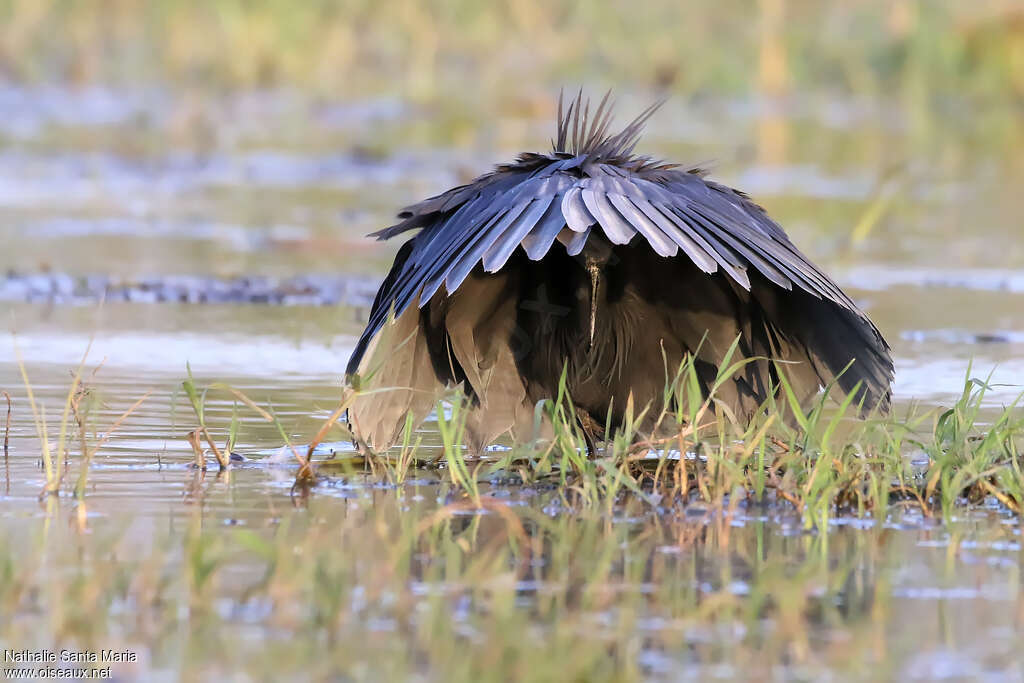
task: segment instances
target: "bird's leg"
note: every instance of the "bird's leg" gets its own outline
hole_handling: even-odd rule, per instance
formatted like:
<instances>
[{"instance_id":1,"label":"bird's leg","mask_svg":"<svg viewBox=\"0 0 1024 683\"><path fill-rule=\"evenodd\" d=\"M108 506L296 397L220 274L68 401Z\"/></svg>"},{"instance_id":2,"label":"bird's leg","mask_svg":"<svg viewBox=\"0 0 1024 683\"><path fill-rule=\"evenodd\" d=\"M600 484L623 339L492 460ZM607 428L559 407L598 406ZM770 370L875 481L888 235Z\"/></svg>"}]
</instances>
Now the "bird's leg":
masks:
<instances>
[{"instance_id":1,"label":"bird's leg","mask_svg":"<svg viewBox=\"0 0 1024 683\"><path fill-rule=\"evenodd\" d=\"M603 283L602 278L602 272L615 258L611 245L605 240L592 233L583 251L579 256L582 265L589 275L590 285L590 298L588 350L592 349L596 333L596 321Z\"/></svg>"},{"instance_id":2,"label":"bird's leg","mask_svg":"<svg viewBox=\"0 0 1024 683\"><path fill-rule=\"evenodd\" d=\"M592 459L597 456L597 450L595 438L595 433L601 429L595 422L589 413L581 409L577 409L576 414L577 418L577 422L583 434L587 452L588 458Z\"/></svg>"},{"instance_id":3,"label":"bird's leg","mask_svg":"<svg viewBox=\"0 0 1024 683\"><path fill-rule=\"evenodd\" d=\"M597 310L598 292L600 273L600 266L596 260L589 258L587 260L587 269L590 275L591 283L590 311L589 332L589 342L588 349L592 348L596 329L596 320Z\"/></svg>"}]
</instances>

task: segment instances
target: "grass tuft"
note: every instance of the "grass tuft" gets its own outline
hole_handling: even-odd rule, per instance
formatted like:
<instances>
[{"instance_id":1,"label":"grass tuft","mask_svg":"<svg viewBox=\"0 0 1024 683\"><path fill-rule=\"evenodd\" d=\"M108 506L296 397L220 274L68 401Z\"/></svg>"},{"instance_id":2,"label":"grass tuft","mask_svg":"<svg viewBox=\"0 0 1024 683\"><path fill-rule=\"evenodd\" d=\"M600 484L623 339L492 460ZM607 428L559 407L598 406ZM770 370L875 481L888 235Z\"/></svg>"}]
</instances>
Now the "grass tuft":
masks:
<instances>
[{"instance_id":1,"label":"grass tuft","mask_svg":"<svg viewBox=\"0 0 1024 683\"><path fill-rule=\"evenodd\" d=\"M778 365L779 391L749 424L741 423L715 394L750 360L731 362L733 348L707 395L702 393L693 358L687 358L666 383L662 407L626 405L621 423L612 427L609 416L599 448L590 444L567 391L564 372L556 396L537 405L537 425L550 425L550 437L470 460L462 444L464 423L471 407L455 393L437 406L437 427L442 443L434 456L418 456L410 442L411 424L407 424L401 448L373 457L371 468L393 482L403 481L412 462L443 467L452 486L472 501L481 500L480 482L514 472L527 485L556 485L569 507L611 510L627 495L662 510L666 505L684 508L695 501L733 513L739 505L779 503L789 505L804 518L805 528L823 531L836 515L883 518L892 503L912 502L925 516L949 518L958 504L978 504L988 497L1017 514L1024 503L1024 480L1019 450L1024 436L1024 418L1016 400L992 418L984 403L992 377L980 380L967 374L961 396L949 409L920 412L915 406L901 416L865 416L858 386L843 394L834 381L811 405L802 406L787 378L785 365Z\"/></svg>"}]
</instances>

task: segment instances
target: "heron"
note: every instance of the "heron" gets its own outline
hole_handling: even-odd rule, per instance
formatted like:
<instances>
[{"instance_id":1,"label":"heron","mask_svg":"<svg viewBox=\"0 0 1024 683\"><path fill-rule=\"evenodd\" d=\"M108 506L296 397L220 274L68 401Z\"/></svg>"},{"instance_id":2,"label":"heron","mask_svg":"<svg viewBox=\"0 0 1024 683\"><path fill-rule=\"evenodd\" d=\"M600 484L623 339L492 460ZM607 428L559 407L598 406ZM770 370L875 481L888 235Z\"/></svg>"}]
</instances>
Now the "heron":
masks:
<instances>
[{"instance_id":1,"label":"heron","mask_svg":"<svg viewBox=\"0 0 1024 683\"><path fill-rule=\"evenodd\" d=\"M349 425L359 447L378 453L393 445L408 425L419 426L446 392L460 391L465 400L464 441L475 452L500 439L525 439L536 429L534 405L557 394L561 382L590 443L601 425L618 425L631 407L663 403L667 369L691 360L703 392L709 392L731 351L747 361L716 390L716 401L749 422L779 390L782 366L794 395L804 404L833 384L856 396L863 411L889 409L894 368L890 348L874 323L841 288L796 247L781 227L744 192L710 180L704 167L679 165L634 153L645 124L662 103L651 105L618 132L611 132L612 110L607 94L593 110L581 93L565 102L559 96L556 133L550 152L522 154L467 183L404 208L396 224L369 235L382 241L417 230L400 248L373 301L366 326L347 364L346 377L359 390L348 412Z\"/></svg>"}]
</instances>

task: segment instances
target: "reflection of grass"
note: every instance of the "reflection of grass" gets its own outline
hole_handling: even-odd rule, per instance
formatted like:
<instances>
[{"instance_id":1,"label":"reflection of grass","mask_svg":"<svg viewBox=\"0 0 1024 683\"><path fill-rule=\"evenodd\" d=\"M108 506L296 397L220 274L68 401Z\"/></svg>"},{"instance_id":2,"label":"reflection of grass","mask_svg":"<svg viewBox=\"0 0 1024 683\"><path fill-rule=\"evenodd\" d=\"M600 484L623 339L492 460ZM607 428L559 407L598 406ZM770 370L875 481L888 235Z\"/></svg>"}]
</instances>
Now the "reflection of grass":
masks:
<instances>
[{"instance_id":1,"label":"reflection of grass","mask_svg":"<svg viewBox=\"0 0 1024 683\"><path fill-rule=\"evenodd\" d=\"M6 391L0 391L0 395L2 395L6 401L6 405L7 407L4 431L3 448L5 459L9 456L9 442L12 407L12 400L10 394Z\"/></svg>"},{"instance_id":2,"label":"reflection of grass","mask_svg":"<svg viewBox=\"0 0 1024 683\"><path fill-rule=\"evenodd\" d=\"M833 540L831 559L824 538L780 539L761 547L768 533L763 523L750 533L709 518L668 518L662 522L616 523L601 514L547 516L532 506L518 508L484 497L485 514L474 514L462 504L413 503L397 492L385 492L325 522L304 511L285 512L269 526L228 529L205 521L200 508L177 529L157 532L150 549L128 550L128 541L110 534L81 535L66 525L53 525L46 542L25 552L0 540L0 607L19 618L0 621L0 637L17 647L35 632L87 647L121 646L136 651L142 664L122 669L143 677L152 669L183 671L186 677L206 679L218 672L243 671L256 678L285 678L297 671L306 679L408 680L422 674L429 680L634 680L662 656L667 669L726 664L753 675L767 662L815 671L858 671L876 643L871 630L875 607L889 600L884 580L859 587L848 579L860 567L845 539ZM643 515L635 500L618 508L622 516ZM839 624L843 648L823 648ZM40 533L38 521L28 519L24 534ZM885 543L880 532L865 532L877 543ZM871 571L885 565L870 561Z\"/></svg>"}]
</instances>

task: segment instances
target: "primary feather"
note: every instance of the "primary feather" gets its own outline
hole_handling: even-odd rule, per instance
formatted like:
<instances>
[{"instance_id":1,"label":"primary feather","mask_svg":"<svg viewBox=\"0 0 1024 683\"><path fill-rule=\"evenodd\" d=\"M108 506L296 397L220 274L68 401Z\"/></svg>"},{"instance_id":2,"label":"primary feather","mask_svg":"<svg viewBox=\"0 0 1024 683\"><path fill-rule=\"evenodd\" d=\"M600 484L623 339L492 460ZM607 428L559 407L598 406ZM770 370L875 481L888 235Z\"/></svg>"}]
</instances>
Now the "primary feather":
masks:
<instances>
[{"instance_id":1,"label":"primary feather","mask_svg":"<svg viewBox=\"0 0 1024 683\"><path fill-rule=\"evenodd\" d=\"M719 394L740 416L750 417L778 384L774 364L762 358L788 361L790 383L805 400L834 379L845 392L858 387L866 408L887 408L893 368L889 347L873 323L828 276L810 262L765 211L741 192L706 179L700 168L684 168L633 154L644 124L659 106L650 107L617 134L609 134L611 109L606 95L592 115L580 94L564 108L560 97L557 133L550 154L528 153L470 182L402 210L399 223L373 234L381 240L419 229L403 246L379 291L346 371L351 376L376 372L383 389L359 396L349 415L357 437L375 451L391 445L410 412L420 421L446 386L460 384L473 405L467 430L476 449L506 433L516 434L532 425L532 403L554 394L564 366L573 402L602 425L609 410L616 419L630 397L641 404L662 400L666 359L672 368L687 354L694 354L709 383L735 338L744 357L761 359L746 365ZM408 337L399 348L381 340L388 327Z\"/></svg>"}]
</instances>

